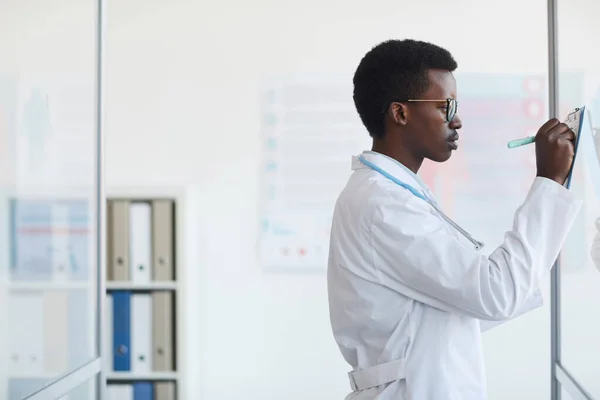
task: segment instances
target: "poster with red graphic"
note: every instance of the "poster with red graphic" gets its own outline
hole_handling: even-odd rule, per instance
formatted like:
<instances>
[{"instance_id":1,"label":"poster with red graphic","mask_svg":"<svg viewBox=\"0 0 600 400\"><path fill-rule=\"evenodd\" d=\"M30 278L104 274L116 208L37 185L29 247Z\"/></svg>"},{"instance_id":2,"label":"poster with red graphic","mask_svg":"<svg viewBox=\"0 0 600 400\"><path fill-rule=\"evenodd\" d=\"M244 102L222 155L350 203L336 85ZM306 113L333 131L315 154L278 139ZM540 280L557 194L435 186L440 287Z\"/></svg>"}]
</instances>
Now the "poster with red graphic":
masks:
<instances>
[{"instance_id":1,"label":"poster with red graphic","mask_svg":"<svg viewBox=\"0 0 600 400\"><path fill-rule=\"evenodd\" d=\"M322 74L273 76L262 80L261 91L262 149L260 170L258 244L259 264L266 270L324 271L326 267L332 213L336 199L351 173L351 156L371 148L371 139L359 119L352 100L352 78L348 76ZM418 173L435 195L443 210L477 238L492 245L501 242L504 231L510 228L514 211L523 200L535 175L535 147L530 145L515 149L507 149L507 141L535 134L547 117L547 76L541 75L456 73L458 89L458 114L463 122L458 149L447 163L426 162Z\"/></svg>"}]
</instances>

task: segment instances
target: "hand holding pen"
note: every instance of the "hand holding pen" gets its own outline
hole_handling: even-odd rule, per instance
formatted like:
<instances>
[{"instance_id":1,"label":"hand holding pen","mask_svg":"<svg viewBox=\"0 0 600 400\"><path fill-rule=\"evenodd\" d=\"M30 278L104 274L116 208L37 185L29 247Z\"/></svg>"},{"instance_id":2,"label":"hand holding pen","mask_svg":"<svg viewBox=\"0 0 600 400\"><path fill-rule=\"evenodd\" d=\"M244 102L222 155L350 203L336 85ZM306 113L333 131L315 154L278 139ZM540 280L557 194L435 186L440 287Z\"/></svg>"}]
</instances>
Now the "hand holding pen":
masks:
<instances>
[{"instance_id":1,"label":"hand holding pen","mask_svg":"<svg viewBox=\"0 0 600 400\"><path fill-rule=\"evenodd\" d=\"M533 141L536 146L536 154L537 176L544 177L553 180L562 185L563 185L570 171L574 158L574 146L575 134L566 123L561 123L557 118L552 118L541 127L535 136Z\"/></svg>"}]
</instances>

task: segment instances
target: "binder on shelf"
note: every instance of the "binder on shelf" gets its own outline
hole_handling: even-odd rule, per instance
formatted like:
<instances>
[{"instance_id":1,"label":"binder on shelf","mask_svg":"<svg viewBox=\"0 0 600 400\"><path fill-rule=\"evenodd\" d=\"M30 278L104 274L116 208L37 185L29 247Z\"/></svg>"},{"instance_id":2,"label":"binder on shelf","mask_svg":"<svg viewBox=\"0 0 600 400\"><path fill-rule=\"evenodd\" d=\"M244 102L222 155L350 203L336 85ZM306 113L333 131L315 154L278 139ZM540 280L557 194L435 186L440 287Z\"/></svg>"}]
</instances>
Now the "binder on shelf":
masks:
<instances>
[{"instance_id":1,"label":"binder on shelf","mask_svg":"<svg viewBox=\"0 0 600 400\"><path fill-rule=\"evenodd\" d=\"M176 400L175 382L155 382L155 396L154 400Z\"/></svg>"},{"instance_id":2,"label":"binder on shelf","mask_svg":"<svg viewBox=\"0 0 600 400\"><path fill-rule=\"evenodd\" d=\"M154 200L152 203L152 226L153 270L152 278L156 281L169 281L174 279L173 235L173 202L169 200Z\"/></svg>"},{"instance_id":3,"label":"binder on shelf","mask_svg":"<svg viewBox=\"0 0 600 400\"><path fill-rule=\"evenodd\" d=\"M153 313L152 320L152 337L153 359L152 370L157 371L174 371L174 351L173 328L173 294L169 291L159 291L152 293L152 309Z\"/></svg>"},{"instance_id":4,"label":"binder on shelf","mask_svg":"<svg viewBox=\"0 0 600 400\"><path fill-rule=\"evenodd\" d=\"M44 368L45 372L59 375L68 371L69 365L70 350L69 339L69 319L78 317L69 315L69 293L66 291L49 291L45 293L44 300L43 324L44 324L43 336L44 342Z\"/></svg>"},{"instance_id":5,"label":"binder on shelf","mask_svg":"<svg viewBox=\"0 0 600 400\"><path fill-rule=\"evenodd\" d=\"M129 205L129 201L123 200L115 200L110 202L107 208L108 212L107 230L108 236L107 241L109 253L108 262L108 279L114 281L127 281L130 279L129 268L130 263L129 254L129 238L130 240L129 225L130 214Z\"/></svg>"},{"instance_id":6,"label":"binder on shelf","mask_svg":"<svg viewBox=\"0 0 600 400\"><path fill-rule=\"evenodd\" d=\"M133 400L133 387L131 384L115 383L109 383L107 386L107 400Z\"/></svg>"},{"instance_id":7,"label":"binder on shelf","mask_svg":"<svg viewBox=\"0 0 600 400\"><path fill-rule=\"evenodd\" d=\"M131 330L130 332L131 320L131 293L128 291L115 291L112 293L113 301L113 368L116 371L131 371L131 357L130 353L131 343Z\"/></svg>"},{"instance_id":8,"label":"binder on shelf","mask_svg":"<svg viewBox=\"0 0 600 400\"><path fill-rule=\"evenodd\" d=\"M137 283L149 283L151 273L150 269L152 256L151 207L150 203L146 202L132 202L130 208L130 224L129 228L130 240L130 274L132 282Z\"/></svg>"},{"instance_id":9,"label":"binder on shelf","mask_svg":"<svg viewBox=\"0 0 600 400\"><path fill-rule=\"evenodd\" d=\"M108 239L107 254L108 264L107 269L108 283L106 293L106 345L111 351L113 373L108 375L108 398L135 400L176 400L180 376L176 372L176 335L175 306L178 286L176 281L175 210L176 204L175 199L131 196L133 197L109 198L107 202L107 231Z\"/></svg>"},{"instance_id":10,"label":"binder on shelf","mask_svg":"<svg viewBox=\"0 0 600 400\"><path fill-rule=\"evenodd\" d=\"M40 292L22 292L18 293L14 293L9 297L8 318L9 339L8 348L10 351L8 369L12 374L20 374L33 375L43 373L44 365L44 320L44 294Z\"/></svg>"},{"instance_id":11,"label":"binder on shelf","mask_svg":"<svg viewBox=\"0 0 600 400\"><path fill-rule=\"evenodd\" d=\"M78 367L89 361L92 358L96 357L96 353L94 349L93 333L92 332L94 328L88 323L83 322L89 320L91 302L93 301L90 297L90 292L86 289L74 290L69 292L69 309L68 313L69 317L69 368L73 369Z\"/></svg>"},{"instance_id":12,"label":"binder on shelf","mask_svg":"<svg viewBox=\"0 0 600 400\"><path fill-rule=\"evenodd\" d=\"M113 352L115 351L114 338L114 323L113 312L114 308L113 297L112 292L106 292L105 312L106 310L105 319L105 326L104 324L106 334L104 335L106 353L113 357ZM114 367L110 369L114 370Z\"/></svg>"},{"instance_id":13,"label":"binder on shelf","mask_svg":"<svg viewBox=\"0 0 600 400\"><path fill-rule=\"evenodd\" d=\"M153 392L153 384L150 382L137 382L133 384L133 400L154 400Z\"/></svg>"},{"instance_id":14,"label":"binder on shelf","mask_svg":"<svg viewBox=\"0 0 600 400\"><path fill-rule=\"evenodd\" d=\"M152 298L150 293L134 293L131 299L131 343L132 371L138 373L150 372L152 363Z\"/></svg>"}]
</instances>

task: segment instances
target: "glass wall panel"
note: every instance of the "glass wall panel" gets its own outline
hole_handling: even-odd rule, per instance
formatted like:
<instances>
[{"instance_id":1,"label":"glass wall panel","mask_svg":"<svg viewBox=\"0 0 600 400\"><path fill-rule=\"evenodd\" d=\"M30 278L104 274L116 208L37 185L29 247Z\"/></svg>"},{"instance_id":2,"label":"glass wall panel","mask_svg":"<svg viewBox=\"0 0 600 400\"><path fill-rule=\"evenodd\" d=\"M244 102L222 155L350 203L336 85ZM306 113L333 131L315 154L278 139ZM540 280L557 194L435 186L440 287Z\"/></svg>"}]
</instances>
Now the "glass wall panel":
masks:
<instances>
[{"instance_id":1,"label":"glass wall panel","mask_svg":"<svg viewBox=\"0 0 600 400\"><path fill-rule=\"evenodd\" d=\"M96 38L97 0L5 0L0 3L0 140L0 324L0 399L20 399L96 357L96 287L97 283L96 220L97 207L96 196Z\"/></svg>"},{"instance_id":2,"label":"glass wall panel","mask_svg":"<svg viewBox=\"0 0 600 400\"><path fill-rule=\"evenodd\" d=\"M587 111L578 154L575 161L573 182L571 189L584 200L583 207L570 235L566 246L561 256L560 300L561 322L560 332L561 344L561 364L593 397L600 398L600 381L598 377L598 357L600 351L600 264L600 170L598 159L600 152L600 106L600 54L597 50L597 39L600 34L600 27L596 21L600 11L600 3L595 0L558 1L558 46L559 64L558 79L559 85L558 94L560 115L563 119L573 108L586 106Z\"/></svg>"},{"instance_id":3,"label":"glass wall panel","mask_svg":"<svg viewBox=\"0 0 600 400\"><path fill-rule=\"evenodd\" d=\"M94 399L96 398L97 388L98 384L97 375L94 375L88 380L75 387L67 393L64 397L58 400L75 400ZM106 400L111 400L110 398Z\"/></svg>"},{"instance_id":4,"label":"glass wall panel","mask_svg":"<svg viewBox=\"0 0 600 400\"><path fill-rule=\"evenodd\" d=\"M560 397L561 395L561 400L574 400L574 399L561 385Z\"/></svg>"}]
</instances>

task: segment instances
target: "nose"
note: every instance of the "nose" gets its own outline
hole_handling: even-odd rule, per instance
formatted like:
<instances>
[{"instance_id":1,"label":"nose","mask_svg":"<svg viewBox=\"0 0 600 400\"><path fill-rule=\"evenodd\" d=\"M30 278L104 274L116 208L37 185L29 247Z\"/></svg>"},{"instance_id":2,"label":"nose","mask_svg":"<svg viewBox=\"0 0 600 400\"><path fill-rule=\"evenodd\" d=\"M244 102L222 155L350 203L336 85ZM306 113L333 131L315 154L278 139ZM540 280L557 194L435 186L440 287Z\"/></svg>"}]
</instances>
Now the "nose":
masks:
<instances>
[{"instance_id":1,"label":"nose","mask_svg":"<svg viewBox=\"0 0 600 400\"><path fill-rule=\"evenodd\" d=\"M449 127L452 129L461 129L462 127L462 121L458 115L457 113L449 124Z\"/></svg>"}]
</instances>

